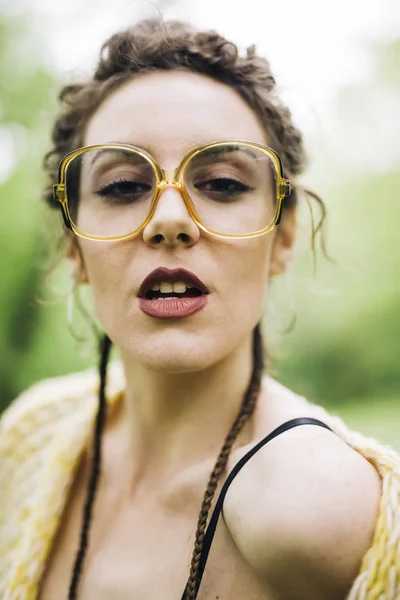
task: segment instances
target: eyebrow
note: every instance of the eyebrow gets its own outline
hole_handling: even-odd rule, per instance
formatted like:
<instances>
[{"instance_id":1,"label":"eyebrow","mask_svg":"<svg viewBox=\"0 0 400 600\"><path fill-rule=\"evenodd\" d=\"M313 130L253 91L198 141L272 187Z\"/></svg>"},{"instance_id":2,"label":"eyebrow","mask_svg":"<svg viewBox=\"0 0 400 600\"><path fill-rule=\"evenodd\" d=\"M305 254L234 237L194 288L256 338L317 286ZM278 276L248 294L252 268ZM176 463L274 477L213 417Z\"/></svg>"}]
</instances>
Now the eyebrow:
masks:
<instances>
[{"instance_id":1,"label":"eyebrow","mask_svg":"<svg viewBox=\"0 0 400 600\"><path fill-rule=\"evenodd\" d=\"M93 166L102 156L106 154L115 153L122 154L131 158L136 155L132 152L130 152L126 149L122 148L111 148L107 147L109 148L104 148L98 149L90 162L90 166ZM151 155L151 153L143 147L140 147L140 149L144 150ZM134 152L134 147L130 149Z\"/></svg>"},{"instance_id":2,"label":"eyebrow","mask_svg":"<svg viewBox=\"0 0 400 600\"><path fill-rule=\"evenodd\" d=\"M228 146L214 146L201 150L205 157L210 154L216 156L226 154L229 152L243 151L248 155L257 158L256 156L249 147L243 146L238 143L233 142ZM90 162L91 167L105 154L112 152L118 152L130 156L131 159L135 155L129 152L129 151L122 148L100 148ZM139 146L127 143L126 146L133 151L137 148L146 152L157 162L149 148L143 145ZM191 151L190 149L181 160L182 161ZM229 140L225 143L229 144ZM196 145L192 150L197 147Z\"/></svg>"},{"instance_id":3,"label":"eyebrow","mask_svg":"<svg viewBox=\"0 0 400 600\"><path fill-rule=\"evenodd\" d=\"M231 142L227 141L226 144L229 144L229 147L223 146L218 146L209 148L202 151L205 155L211 154L217 156L221 154L226 154L230 152L240 151L255 158L258 158L254 153L251 148L240 144L241 143Z\"/></svg>"}]
</instances>

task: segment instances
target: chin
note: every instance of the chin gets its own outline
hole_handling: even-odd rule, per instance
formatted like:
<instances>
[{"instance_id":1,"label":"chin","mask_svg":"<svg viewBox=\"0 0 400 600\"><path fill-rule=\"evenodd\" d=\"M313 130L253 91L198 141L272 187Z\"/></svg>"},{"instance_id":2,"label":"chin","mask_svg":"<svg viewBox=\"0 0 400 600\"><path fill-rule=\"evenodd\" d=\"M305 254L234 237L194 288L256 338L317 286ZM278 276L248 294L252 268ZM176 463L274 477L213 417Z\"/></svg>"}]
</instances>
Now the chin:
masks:
<instances>
[{"instance_id":1,"label":"chin","mask_svg":"<svg viewBox=\"0 0 400 600\"><path fill-rule=\"evenodd\" d=\"M199 372L203 371L213 365L203 360L197 360L186 357L171 357L162 356L154 358L148 357L150 360L141 360L141 366L150 371L166 374L179 374Z\"/></svg>"},{"instance_id":2,"label":"chin","mask_svg":"<svg viewBox=\"0 0 400 600\"><path fill-rule=\"evenodd\" d=\"M134 358L140 363L142 367L151 371L168 374L173 374L195 372L203 371L212 366L217 362L219 357L210 356L209 352L199 350L196 352L186 352L179 348L173 349L169 348L166 352L145 353L143 352Z\"/></svg>"},{"instance_id":3,"label":"chin","mask_svg":"<svg viewBox=\"0 0 400 600\"><path fill-rule=\"evenodd\" d=\"M180 332L171 332L167 335L136 335L132 338L116 341L116 345L119 347L124 360L137 362L144 368L152 371L169 374L195 372L206 370L225 358L233 349L222 334L216 339L214 335L208 336L204 334L191 334ZM223 339L225 344L220 344Z\"/></svg>"}]
</instances>

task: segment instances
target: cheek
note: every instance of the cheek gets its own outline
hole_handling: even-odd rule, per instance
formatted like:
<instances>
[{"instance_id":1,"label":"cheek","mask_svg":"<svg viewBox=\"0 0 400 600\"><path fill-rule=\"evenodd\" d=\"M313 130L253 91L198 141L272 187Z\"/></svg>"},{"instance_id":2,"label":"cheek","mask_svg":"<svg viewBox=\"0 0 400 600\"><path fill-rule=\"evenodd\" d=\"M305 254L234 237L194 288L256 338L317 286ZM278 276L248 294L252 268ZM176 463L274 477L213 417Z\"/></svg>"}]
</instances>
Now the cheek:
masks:
<instances>
[{"instance_id":1,"label":"cheek","mask_svg":"<svg viewBox=\"0 0 400 600\"><path fill-rule=\"evenodd\" d=\"M230 307L230 319L254 318L257 323L264 307L269 277L269 269L272 246L272 240L267 239L268 235L263 237L237 243L231 250L230 255L221 256L221 265L229 266L229 270L222 268L223 279L233 292L227 300L227 303Z\"/></svg>"},{"instance_id":2,"label":"cheek","mask_svg":"<svg viewBox=\"0 0 400 600\"><path fill-rule=\"evenodd\" d=\"M129 253L127 248L121 246L117 248L113 244L84 241L82 245L82 250L88 281L91 287L92 295L99 318L104 321L104 317L112 311L118 311L118 305L126 294L129 283L128 270L130 265L135 259L135 253L131 246Z\"/></svg>"},{"instance_id":3,"label":"cheek","mask_svg":"<svg viewBox=\"0 0 400 600\"><path fill-rule=\"evenodd\" d=\"M254 240L250 240L245 247L239 248L237 264L239 265L242 281L247 283L244 287L259 295L264 292L269 279L269 270L272 248L271 240L265 236Z\"/></svg>"}]
</instances>

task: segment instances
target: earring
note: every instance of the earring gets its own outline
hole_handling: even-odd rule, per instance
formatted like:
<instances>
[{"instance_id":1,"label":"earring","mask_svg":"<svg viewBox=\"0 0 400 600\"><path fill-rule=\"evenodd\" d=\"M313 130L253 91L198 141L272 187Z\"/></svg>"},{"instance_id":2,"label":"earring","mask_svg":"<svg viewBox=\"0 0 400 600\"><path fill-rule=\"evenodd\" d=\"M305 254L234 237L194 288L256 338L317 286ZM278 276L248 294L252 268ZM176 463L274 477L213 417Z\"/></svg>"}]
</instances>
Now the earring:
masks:
<instances>
[{"instance_id":1,"label":"earring","mask_svg":"<svg viewBox=\"0 0 400 600\"><path fill-rule=\"evenodd\" d=\"M70 290L67 295L67 322L70 327L72 324L73 313L74 303L74 293L76 285L74 274L71 274L70 278L71 280L72 285Z\"/></svg>"},{"instance_id":2,"label":"earring","mask_svg":"<svg viewBox=\"0 0 400 600\"><path fill-rule=\"evenodd\" d=\"M86 341L82 335L78 335L74 329L73 325L73 321L75 300L75 294L78 288L75 278L74 274L71 274L70 278L72 284L69 291L67 295L67 304L66 309L67 315L67 323L69 331L72 336L77 342L81 342ZM77 299L78 309L81 305L79 295Z\"/></svg>"},{"instance_id":3,"label":"earring","mask_svg":"<svg viewBox=\"0 0 400 600\"><path fill-rule=\"evenodd\" d=\"M94 334L97 343L100 333L96 320L94 319L90 310L85 306L85 302L82 298L82 285L77 283L74 274L70 275L71 284L70 289L66 296L67 303L66 308L67 325L71 335L78 342L87 342L88 338L87 334L90 329L92 334ZM75 323L73 324L75 309L76 307Z\"/></svg>"},{"instance_id":4,"label":"earring","mask_svg":"<svg viewBox=\"0 0 400 600\"><path fill-rule=\"evenodd\" d=\"M67 300L67 324L72 325L73 308L74 300L73 290L72 290L68 293Z\"/></svg>"},{"instance_id":5,"label":"earring","mask_svg":"<svg viewBox=\"0 0 400 600\"><path fill-rule=\"evenodd\" d=\"M287 319L288 323L284 328L277 328L277 332L281 334L286 333L290 333L295 327L297 320L297 316L292 284L287 271L286 271L278 278L284 281L285 288L283 294L288 302L290 311L289 319ZM277 311L275 305L275 300L272 294L268 301L267 309L269 309L272 317L275 324L282 320L282 310Z\"/></svg>"},{"instance_id":6,"label":"earring","mask_svg":"<svg viewBox=\"0 0 400 600\"><path fill-rule=\"evenodd\" d=\"M73 324L73 320L75 300L75 293L77 293L78 286L76 284L73 278L74 285L68 293L67 296L67 320L68 328L72 337L78 342L85 342L85 337L80 333L79 335L74 329ZM80 299L78 294L77 299L77 304L80 311L83 310ZM78 323L78 328L80 325Z\"/></svg>"}]
</instances>

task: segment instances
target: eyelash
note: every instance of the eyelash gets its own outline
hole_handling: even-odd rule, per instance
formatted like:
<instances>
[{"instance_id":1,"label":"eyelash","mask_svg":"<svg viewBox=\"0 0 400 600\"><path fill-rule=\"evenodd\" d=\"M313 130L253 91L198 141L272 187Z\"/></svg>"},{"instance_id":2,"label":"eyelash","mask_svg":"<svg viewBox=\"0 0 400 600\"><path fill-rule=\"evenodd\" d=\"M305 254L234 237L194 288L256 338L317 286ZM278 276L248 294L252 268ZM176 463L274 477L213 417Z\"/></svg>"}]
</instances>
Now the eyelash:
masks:
<instances>
[{"instance_id":1,"label":"eyelash","mask_svg":"<svg viewBox=\"0 0 400 600\"><path fill-rule=\"evenodd\" d=\"M194 184L194 188L200 191L204 191L209 194L227 198L233 198L255 189L240 181L231 177L212 177L200 183ZM103 198L108 198L109 202L120 200L118 201L132 199L132 195L137 197L143 194L148 193L151 187L143 183L138 183L124 178L113 181L97 191L96 194ZM203 189L208 185L217 186L225 183L228 188L234 186L235 189ZM140 191L132 191L132 186L140 186L147 188ZM130 188L126 189L128 185Z\"/></svg>"},{"instance_id":2,"label":"eyelash","mask_svg":"<svg viewBox=\"0 0 400 600\"><path fill-rule=\"evenodd\" d=\"M209 191L215 193L224 194L235 195L247 192L252 190L253 188L247 185L242 182L230 177L216 177L205 181L199 184L195 185L196 189L198 189L205 185L210 183L221 182L229 182L229 185L235 185L236 187L235 191L223 190L224 191L211 190Z\"/></svg>"},{"instance_id":3,"label":"eyelash","mask_svg":"<svg viewBox=\"0 0 400 600\"><path fill-rule=\"evenodd\" d=\"M127 184L131 186L133 185L140 186L146 186L146 184L134 182L128 179L120 178L122 179L115 180L100 189L95 193L102 197L107 197L112 196L121 198L126 197L132 196L132 190L130 194L120 193L124 191L124 189L118 189L118 186L123 186Z\"/></svg>"}]
</instances>

